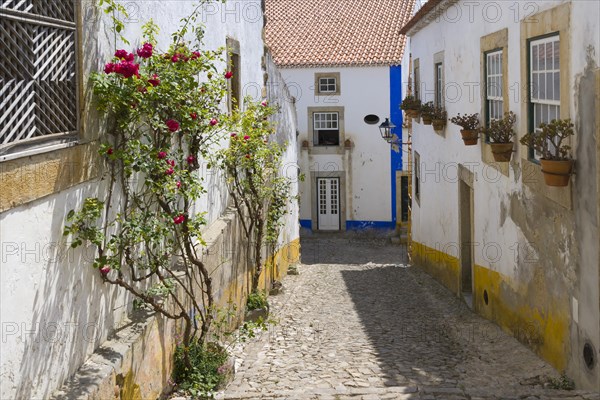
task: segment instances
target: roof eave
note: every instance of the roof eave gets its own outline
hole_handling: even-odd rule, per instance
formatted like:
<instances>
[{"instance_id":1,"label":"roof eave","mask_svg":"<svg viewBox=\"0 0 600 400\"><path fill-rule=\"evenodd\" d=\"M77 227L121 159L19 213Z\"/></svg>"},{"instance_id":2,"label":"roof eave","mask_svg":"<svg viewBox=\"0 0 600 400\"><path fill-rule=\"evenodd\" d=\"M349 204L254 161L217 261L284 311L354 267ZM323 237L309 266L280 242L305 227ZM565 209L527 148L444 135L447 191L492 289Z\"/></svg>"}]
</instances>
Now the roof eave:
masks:
<instances>
[{"instance_id":1,"label":"roof eave","mask_svg":"<svg viewBox=\"0 0 600 400\"><path fill-rule=\"evenodd\" d=\"M400 31L401 34L405 34L407 36L412 36L428 25L437 18L448 8L460 0L428 0L417 12Z\"/></svg>"}]
</instances>

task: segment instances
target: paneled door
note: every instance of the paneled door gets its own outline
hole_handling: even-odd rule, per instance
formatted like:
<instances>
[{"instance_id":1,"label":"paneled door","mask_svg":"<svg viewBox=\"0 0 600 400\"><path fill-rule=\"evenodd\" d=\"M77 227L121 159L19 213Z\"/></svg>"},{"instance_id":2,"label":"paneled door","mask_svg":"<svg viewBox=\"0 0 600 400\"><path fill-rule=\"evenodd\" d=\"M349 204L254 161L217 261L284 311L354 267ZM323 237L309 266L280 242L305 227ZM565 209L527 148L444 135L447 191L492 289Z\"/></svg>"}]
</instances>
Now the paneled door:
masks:
<instances>
[{"instance_id":1,"label":"paneled door","mask_svg":"<svg viewBox=\"0 0 600 400\"><path fill-rule=\"evenodd\" d=\"M340 183L339 178L317 178L317 182L318 194L317 198L318 204L318 229L324 231L333 231L340 230Z\"/></svg>"}]
</instances>

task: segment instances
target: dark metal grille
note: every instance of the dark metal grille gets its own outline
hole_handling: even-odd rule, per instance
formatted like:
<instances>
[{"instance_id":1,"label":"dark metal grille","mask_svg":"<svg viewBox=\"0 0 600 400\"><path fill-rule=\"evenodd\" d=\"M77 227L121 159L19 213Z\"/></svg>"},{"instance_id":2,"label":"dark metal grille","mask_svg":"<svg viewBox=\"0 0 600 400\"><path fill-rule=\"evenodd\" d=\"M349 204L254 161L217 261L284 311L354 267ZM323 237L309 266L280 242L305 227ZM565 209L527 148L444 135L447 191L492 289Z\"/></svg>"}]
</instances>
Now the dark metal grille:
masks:
<instances>
[{"instance_id":1,"label":"dark metal grille","mask_svg":"<svg viewBox=\"0 0 600 400\"><path fill-rule=\"evenodd\" d=\"M76 34L74 0L0 0L0 155L5 153L6 147L34 138L71 134L77 130Z\"/></svg>"}]
</instances>

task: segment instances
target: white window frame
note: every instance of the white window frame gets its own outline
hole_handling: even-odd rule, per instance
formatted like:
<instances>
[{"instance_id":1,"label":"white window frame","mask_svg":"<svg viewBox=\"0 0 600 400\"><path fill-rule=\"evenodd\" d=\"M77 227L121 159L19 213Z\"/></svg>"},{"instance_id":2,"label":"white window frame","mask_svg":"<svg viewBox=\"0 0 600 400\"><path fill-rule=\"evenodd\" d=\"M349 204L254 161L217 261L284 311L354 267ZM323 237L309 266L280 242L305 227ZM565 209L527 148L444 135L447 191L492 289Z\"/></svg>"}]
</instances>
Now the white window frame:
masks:
<instances>
[{"instance_id":1,"label":"white window frame","mask_svg":"<svg viewBox=\"0 0 600 400\"><path fill-rule=\"evenodd\" d=\"M316 132L316 130L339 130L339 112L313 112L313 128ZM335 118L327 119L328 116L335 116ZM326 126L328 122L331 122L330 126ZM325 119L321 119L322 116L326 117ZM324 126L320 123L325 123L325 126Z\"/></svg>"},{"instance_id":2,"label":"white window frame","mask_svg":"<svg viewBox=\"0 0 600 400\"><path fill-rule=\"evenodd\" d=\"M324 76L318 78L319 89L319 93L336 93L337 91L337 78L336 78L332 76ZM330 89L331 85L333 85L333 89ZM324 91L323 87L327 88Z\"/></svg>"},{"instance_id":3,"label":"white window frame","mask_svg":"<svg viewBox=\"0 0 600 400\"><path fill-rule=\"evenodd\" d=\"M560 118L560 61L560 37L558 33L544 38L530 40L528 48L529 54L529 71L531 114L531 118L534 132L539 132L539 125L544 122L549 123L551 120ZM539 55L540 46L544 45L544 53L548 48L548 44L551 44L552 56L550 69L547 63L547 57L543 58L543 67ZM530 152L530 157L535 160L539 160L540 154L536 152ZM558 61L553 57L558 50ZM536 57L534 60L534 47L536 50ZM540 76L543 76L543 86L541 82ZM556 88L558 88L558 93L554 93ZM549 80L552 84L548 87Z\"/></svg>"},{"instance_id":4,"label":"white window frame","mask_svg":"<svg viewBox=\"0 0 600 400\"><path fill-rule=\"evenodd\" d=\"M503 95L503 50L501 49L485 53L486 57L486 84L487 122L496 119L501 119L503 115L504 100Z\"/></svg>"}]
</instances>

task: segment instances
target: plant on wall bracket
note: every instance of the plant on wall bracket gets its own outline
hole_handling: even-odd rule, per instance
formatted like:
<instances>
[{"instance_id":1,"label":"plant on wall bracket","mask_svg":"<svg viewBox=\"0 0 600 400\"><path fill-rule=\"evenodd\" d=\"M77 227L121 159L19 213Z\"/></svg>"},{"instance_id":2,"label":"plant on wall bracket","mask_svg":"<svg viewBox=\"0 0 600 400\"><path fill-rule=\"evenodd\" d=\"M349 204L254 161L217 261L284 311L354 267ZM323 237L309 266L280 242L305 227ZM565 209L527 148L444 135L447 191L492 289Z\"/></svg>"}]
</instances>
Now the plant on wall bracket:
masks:
<instances>
[{"instance_id":1,"label":"plant on wall bracket","mask_svg":"<svg viewBox=\"0 0 600 400\"><path fill-rule=\"evenodd\" d=\"M515 136L514 125L516 121L516 115L512 112L505 113L502 119L491 119L488 127L482 127L480 131L490 140L490 144L493 156L496 162L508 162L511 158L513 150L513 137Z\"/></svg>"},{"instance_id":2,"label":"plant on wall bracket","mask_svg":"<svg viewBox=\"0 0 600 400\"><path fill-rule=\"evenodd\" d=\"M479 136L480 121L479 120L479 114L469 114L461 115L460 113L456 116L451 118L450 121L456 125L461 126L461 133L464 144L468 146L477 144Z\"/></svg>"}]
</instances>

